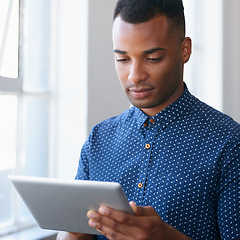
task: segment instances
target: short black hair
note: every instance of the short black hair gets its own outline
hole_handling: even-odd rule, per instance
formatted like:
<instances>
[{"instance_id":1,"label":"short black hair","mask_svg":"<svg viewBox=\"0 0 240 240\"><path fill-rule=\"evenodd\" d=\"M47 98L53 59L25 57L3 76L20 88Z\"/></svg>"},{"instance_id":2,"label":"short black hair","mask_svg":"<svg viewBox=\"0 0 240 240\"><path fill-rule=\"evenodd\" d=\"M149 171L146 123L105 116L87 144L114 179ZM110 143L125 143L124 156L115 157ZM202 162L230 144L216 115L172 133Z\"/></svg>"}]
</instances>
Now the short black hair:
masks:
<instances>
[{"instance_id":1,"label":"short black hair","mask_svg":"<svg viewBox=\"0 0 240 240\"><path fill-rule=\"evenodd\" d=\"M158 14L166 16L168 20L170 20L175 26L180 28L185 37L185 22L184 9L182 0L118 0L114 11L113 20L119 15L123 21L134 24L142 23L148 21Z\"/></svg>"}]
</instances>

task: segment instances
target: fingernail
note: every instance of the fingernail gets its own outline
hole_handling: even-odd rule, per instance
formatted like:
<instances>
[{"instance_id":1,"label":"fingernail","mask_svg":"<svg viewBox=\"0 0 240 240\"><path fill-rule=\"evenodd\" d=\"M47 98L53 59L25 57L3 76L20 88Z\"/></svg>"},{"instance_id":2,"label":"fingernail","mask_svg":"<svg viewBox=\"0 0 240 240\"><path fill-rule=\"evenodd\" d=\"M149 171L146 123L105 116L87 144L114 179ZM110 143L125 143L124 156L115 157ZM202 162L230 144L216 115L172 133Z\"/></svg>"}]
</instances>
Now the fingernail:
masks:
<instances>
[{"instance_id":1,"label":"fingernail","mask_svg":"<svg viewBox=\"0 0 240 240\"><path fill-rule=\"evenodd\" d=\"M132 206L137 204L133 201L132 201L128 203Z\"/></svg>"},{"instance_id":2,"label":"fingernail","mask_svg":"<svg viewBox=\"0 0 240 240\"><path fill-rule=\"evenodd\" d=\"M108 214L108 210L104 207L100 207L99 209L99 213L103 215L104 215Z\"/></svg>"},{"instance_id":3,"label":"fingernail","mask_svg":"<svg viewBox=\"0 0 240 240\"><path fill-rule=\"evenodd\" d=\"M89 225L92 227L96 227L97 224L95 224L97 223L92 220L89 220Z\"/></svg>"},{"instance_id":4,"label":"fingernail","mask_svg":"<svg viewBox=\"0 0 240 240\"><path fill-rule=\"evenodd\" d=\"M96 217L95 213L91 212L90 211L87 215L88 218L93 219Z\"/></svg>"}]
</instances>

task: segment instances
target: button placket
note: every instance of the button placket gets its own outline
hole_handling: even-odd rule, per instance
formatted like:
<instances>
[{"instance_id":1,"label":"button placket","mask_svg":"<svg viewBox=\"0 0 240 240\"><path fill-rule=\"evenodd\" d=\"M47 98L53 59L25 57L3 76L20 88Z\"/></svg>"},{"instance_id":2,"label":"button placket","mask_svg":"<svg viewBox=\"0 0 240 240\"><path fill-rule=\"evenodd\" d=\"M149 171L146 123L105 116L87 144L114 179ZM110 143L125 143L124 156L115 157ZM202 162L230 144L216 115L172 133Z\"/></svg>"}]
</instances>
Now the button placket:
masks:
<instances>
[{"instance_id":1,"label":"button placket","mask_svg":"<svg viewBox=\"0 0 240 240\"><path fill-rule=\"evenodd\" d=\"M141 169L140 172L138 180L138 182L136 183L138 191L138 195L140 202L143 202L144 201L144 197L145 185L147 181L147 177L150 161L151 163L151 150L154 142L155 136L157 133L157 126L155 120L151 118L152 119L149 119L145 122L143 124L145 136L144 137L144 144L143 146L145 151L142 153L144 154L142 157L140 169Z\"/></svg>"}]
</instances>

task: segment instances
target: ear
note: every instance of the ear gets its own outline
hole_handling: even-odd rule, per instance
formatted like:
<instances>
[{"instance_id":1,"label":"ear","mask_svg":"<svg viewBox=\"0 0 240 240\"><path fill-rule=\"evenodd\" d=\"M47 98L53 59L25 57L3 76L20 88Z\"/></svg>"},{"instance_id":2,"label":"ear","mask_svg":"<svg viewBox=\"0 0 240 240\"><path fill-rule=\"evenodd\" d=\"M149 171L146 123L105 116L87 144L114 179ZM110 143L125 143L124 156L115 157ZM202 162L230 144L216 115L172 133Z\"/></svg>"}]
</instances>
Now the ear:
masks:
<instances>
[{"instance_id":1,"label":"ear","mask_svg":"<svg viewBox=\"0 0 240 240\"><path fill-rule=\"evenodd\" d=\"M182 62L184 63L188 62L188 61L190 58L192 50L192 43L191 38L187 37L183 40L183 41L181 45L182 58Z\"/></svg>"}]
</instances>

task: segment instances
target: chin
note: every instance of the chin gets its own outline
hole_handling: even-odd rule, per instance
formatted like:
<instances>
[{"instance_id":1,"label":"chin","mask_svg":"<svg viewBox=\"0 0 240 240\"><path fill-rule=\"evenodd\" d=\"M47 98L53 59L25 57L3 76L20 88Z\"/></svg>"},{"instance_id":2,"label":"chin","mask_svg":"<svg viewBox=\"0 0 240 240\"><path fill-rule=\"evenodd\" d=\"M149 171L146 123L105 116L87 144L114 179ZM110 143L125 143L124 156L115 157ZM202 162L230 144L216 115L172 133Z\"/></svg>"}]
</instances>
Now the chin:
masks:
<instances>
[{"instance_id":1,"label":"chin","mask_svg":"<svg viewBox=\"0 0 240 240\"><path fill-rule=\"evenodd\" d=\"M156 107L155 105L148 103L141 103L134 101L130 101L132 105L133 105L138 108L143 109L141 108L148 109Z\"/></svg>"}]
</instances>

